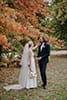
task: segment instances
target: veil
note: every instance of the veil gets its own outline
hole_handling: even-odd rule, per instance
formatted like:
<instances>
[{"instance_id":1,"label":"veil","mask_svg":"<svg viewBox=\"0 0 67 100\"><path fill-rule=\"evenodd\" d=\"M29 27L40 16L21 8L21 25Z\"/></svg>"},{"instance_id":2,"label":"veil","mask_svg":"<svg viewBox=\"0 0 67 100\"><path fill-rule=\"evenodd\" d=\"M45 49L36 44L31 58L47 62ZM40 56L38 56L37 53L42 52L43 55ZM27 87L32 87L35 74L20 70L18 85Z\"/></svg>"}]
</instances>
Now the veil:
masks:
<instances>
[{"instance_id":1,"label":"veil","mask_svg":"<svg viewBox=\"0 0 67 100\"><path fill-rule=\"evenodd\" d=\"M18 84L10 85L2 87L7 91L9 91L11 89L19 90L25 87L26 83L27 75L28 66L27 68L28 64L28 59L29 61L28 56L28 43L26 43L26 44L23 51L22 57L20 63L21 67L19 77L19 81L18 79L19 83Z\"/></svg>"},{"instance_id":2,"label":"veil","mask_svg":"<svg viewBox=\"0 0 67 100\"><path fill-rule=\"evenodd\" d=\"M27 66L28 58L28 52L29 48L28 47L28 43L26 43L26 44L23 51L22 57L20 63L20 64L23 68L24 65L24 68L26 64Z\"/></svg>"},{"instance_id":3,"label":"veil","mask_svg":"<svg viewBox=\"0 0 67 100\"><path fill-rule=\"evenodd\" d=\"M24 65L24 68L26 64L26 67L29 62L29 44L32 44L33 46L33 42L32 41L28 41L30 42L26 43L26 46L25 44L22 56L20 63L20 64L23 68Z\"/></svg>"},{"instance_id":4,"label":"veil","mask_svg":"<svg viewBox=\"0 0 67 100\"><path fill-rule=\"evenodd\" d=\"M26 43L26 46L25 44L22 56L20 63L21 67L19 77L19 84L21 84L24 88L25 86L28 72L29 68L28 70L29 57L29 46L28 45L30 44ZM23 80L24 80L24 81L23 82Z\"/></svg>"}]
</instances>

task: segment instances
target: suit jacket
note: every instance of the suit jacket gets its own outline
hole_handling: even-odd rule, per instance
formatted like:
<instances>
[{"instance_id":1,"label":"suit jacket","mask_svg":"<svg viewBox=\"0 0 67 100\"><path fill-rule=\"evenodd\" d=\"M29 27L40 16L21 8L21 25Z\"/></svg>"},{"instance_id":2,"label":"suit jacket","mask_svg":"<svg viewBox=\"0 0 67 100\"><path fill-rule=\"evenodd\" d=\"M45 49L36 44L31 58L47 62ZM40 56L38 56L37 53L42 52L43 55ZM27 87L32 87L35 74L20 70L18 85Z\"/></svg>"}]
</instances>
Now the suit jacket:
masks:
<instances>
[{"instance_id":1,"label":"suit jacket","mask_svg":"<svg viewBox=\"0 0 67 100\"><path fill-rule=\"evenodd\" d=\"M48 43L44 43L44 46L43 46L41 51L41 44L38 48L38 56L36 57L42 57L42 59L37 62L42 63L48 63L49 61L50 49L50 45Z\"/></svg>"}]
</instances>

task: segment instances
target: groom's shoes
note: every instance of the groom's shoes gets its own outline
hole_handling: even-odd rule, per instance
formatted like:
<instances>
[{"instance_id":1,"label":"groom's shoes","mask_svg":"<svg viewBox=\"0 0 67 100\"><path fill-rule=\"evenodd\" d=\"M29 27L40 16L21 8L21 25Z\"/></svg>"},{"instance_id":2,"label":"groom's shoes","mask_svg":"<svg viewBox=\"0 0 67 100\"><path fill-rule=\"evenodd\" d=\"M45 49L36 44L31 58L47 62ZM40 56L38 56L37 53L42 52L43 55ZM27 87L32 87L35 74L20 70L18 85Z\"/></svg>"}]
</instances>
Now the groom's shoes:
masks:
<instances>
[{"instance_id":1,"label":"groom's shoes","mask_svg":"<svg viewBox=\"0 0 67 100\"><path fill-rule=\"evenodd\" d=\"M46 89L45 85L43 88L44 89Z\"/></svg>"},{"instance_id":2,"label":"groom's shoes","mask_svg":"<svg viewBox=\"0 0 67 100\"><path fill-rule=\"evenodd\" d=\"M46 89L46 86L42 84L43 85L41 85L43 89Z\"/></svg>"}]
</instances>

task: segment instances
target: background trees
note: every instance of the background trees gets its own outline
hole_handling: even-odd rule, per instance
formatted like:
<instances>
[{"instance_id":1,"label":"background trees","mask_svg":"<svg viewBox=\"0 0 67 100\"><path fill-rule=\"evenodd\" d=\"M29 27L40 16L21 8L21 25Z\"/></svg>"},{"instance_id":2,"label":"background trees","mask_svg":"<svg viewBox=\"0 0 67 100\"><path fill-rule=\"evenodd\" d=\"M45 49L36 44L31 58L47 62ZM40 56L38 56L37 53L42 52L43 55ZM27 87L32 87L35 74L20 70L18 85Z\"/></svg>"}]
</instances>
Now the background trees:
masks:
<instances>
[{"instance_id":1,"label":"background trees","mask_svg":"<svg viewBox=\"0 0 67 100\"><path fill-rule=\"evenodd\" d=\"M7 62L8 66L11 60L12 64L14 62L13 59L18 61L19 60L15 58L17 57L17 58L21 56L22 50L24 45L27 41L31 39L36 41L35 42L35 44L37 40L37 36L40 34L44 33L45 37L45 39L51 43L52 44L62 47L63 45L63 44L61 41L57 41L52 35L49 34L53 33L51 29L51 27L48 27L46 19L47 18L49 17L48 4L49 3L42 1L44 0L0 0L0 44L2 48L1 51L0 55L2 55L4 63L5 62Z\"/></svg>"},{"instance_id":2,"label":"background trees","mask_svg":"<svg viewBox=\"0 0 67 100\"><path fill-rule=\"evenodd\" d=\"M18 56L21 57L18 55L21 55L24 44L29 40L30 40L30 38L34 40L35 38L35 41L37 37L40 33L40 29L44 30L44 32L48 30L44 28L38 23L38 16L35 14L40 13L47 15L48 15L48 9L47 4L42 1L44 0L31 0L33 1L29 0L0 0L0 44L2 48L0 48L2 52L0 52L1 63L3 60L3 62L7 62L8 66L10 64L8 63L13 63L16 58L17 61L16 57Z\"/></svg>"},{"instance_id":3,"label":"background trees","mask_svg":"<svg viewBox=\"0 0 67 100\"><path fill-rule=\"evenodd\" d=\"M52 0L50 7L49 5L50 16L52 19L50 22L48 18L47 23L47 27L50 27L53 31L52 35L56 37L58 38L56 39L60 39L64 41L65 47L66 49L67 47L67 27L66 29L67 23L67 8L66 4L67 6L67 1L65 0Z\"/></svg>"}]
</instances>

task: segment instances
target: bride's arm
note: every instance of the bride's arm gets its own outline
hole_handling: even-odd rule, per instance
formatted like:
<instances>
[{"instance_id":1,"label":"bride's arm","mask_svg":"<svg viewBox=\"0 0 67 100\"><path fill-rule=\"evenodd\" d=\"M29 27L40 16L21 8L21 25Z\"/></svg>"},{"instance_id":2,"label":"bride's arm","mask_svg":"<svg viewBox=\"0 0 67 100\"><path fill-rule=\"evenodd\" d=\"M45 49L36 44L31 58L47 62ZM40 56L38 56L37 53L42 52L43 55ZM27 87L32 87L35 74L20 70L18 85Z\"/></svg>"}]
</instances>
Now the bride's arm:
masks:
<instances>
[{"instance_id":1,"label":"bride's arm","mask_svg":"<svg viewBox=\"0 0 67 100\"><path fill-rule=\"evenodd\" d=\"M31 49L34 50L37 48L38 48L39 44L35 46Z\"/></svg>"}]
</instances>

